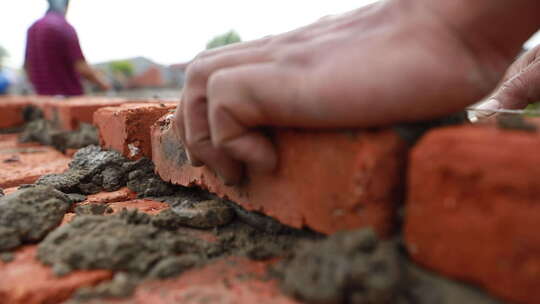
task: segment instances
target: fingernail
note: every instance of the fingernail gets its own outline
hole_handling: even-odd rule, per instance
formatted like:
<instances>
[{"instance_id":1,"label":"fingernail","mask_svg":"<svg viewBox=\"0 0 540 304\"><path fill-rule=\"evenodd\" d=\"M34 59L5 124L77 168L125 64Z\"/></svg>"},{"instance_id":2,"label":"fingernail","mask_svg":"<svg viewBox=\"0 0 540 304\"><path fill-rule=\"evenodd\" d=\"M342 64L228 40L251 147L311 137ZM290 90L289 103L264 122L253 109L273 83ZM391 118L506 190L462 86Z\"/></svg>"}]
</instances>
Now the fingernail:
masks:
<instances>
[{"instance_id":1,"label":"fingernail","mask_svg":"<svg viewBox=\"0 0 540 304\"><path fill-rule=\"evenodd\" d=\"M494 99L491 99L477 107L477 111L475 111L475 115L477 119L482 119L487 118L493 115L498 110L502 108L501 104L498 100Z\"/></svg>"}]
</instances>

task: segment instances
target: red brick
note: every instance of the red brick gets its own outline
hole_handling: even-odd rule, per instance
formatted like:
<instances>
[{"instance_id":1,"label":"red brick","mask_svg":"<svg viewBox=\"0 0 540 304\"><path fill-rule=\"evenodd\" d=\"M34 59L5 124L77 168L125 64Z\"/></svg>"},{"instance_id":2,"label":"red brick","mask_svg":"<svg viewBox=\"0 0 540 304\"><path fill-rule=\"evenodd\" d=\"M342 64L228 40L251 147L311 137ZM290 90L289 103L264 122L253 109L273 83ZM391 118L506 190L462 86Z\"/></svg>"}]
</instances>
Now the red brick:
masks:
<instances>
[{"instance_id":1,"label":"red brick","mask_svg":"<svg viewBox=\"0 0 540 304\"><path fill-rule=\"evenodd\" d=\"M22 184L30 184L35 182L41 175L56 173L61 173L66 170L71 159L52 148L30 144L6 146L2 147L0 143L0 188L16 187Z\"/></svg>"},{"instance_id":2,"label":"red brick","mask_svg":"<svg viewBox=\"0 0 540 304\"><path fill-rule=\"evenodd\" d=\"M399 198L399 193L403 163L406 156L406 145L392 130L325 132L313 132L289 130L278 130L275 138L281 165L273 175L248 174L247 183L238 187L227 187L211 172L205 168L195 168L185 164L185 158L181 158L183 148L174 135L170 125L170 115L159 121L152 129L152 137L153 159L158 173L166 181L185 186L199 186L219 195L230 199L250 210L256 210L276 218L285 224L299 228L306 226L323 233L331 233L346 229L371 226L382 236L388 236L393 228L395 211Z\"/></svg>"},{"instance_id":3,"label":"red brick","mask_svg":"<svg viewBox=\"0 0 540 304\"><path fill-rule=\"evenodd\" d=\"M0 149L5 150L12 149L30 148L35 147L39 147L42 146L38 143L19 143L19 139L18 141L19 134L0 134Z\"/></svg>"},{"instance_id":4,"label":"red brick","mask_svg":"<svg viewBox=\"0 0 540 304\"><path fill-rule=\"evenodd\" d=\"M150 127L160 118L176 107L176 105L171 103L165 104L152 103L148 104L127 104L117 107L111 107L103 108L97 111L94 116L94 123L99 129L101 146L107 149L111 149L119 152L131 159L138 159L142 157L146 157L151 158L151 148Z\"/></svg>"},{"instance_id":5,"label":"red brick","mask_svg":"<svg viewBox=\"0 0 540 304\"><path fill-rule=\"evenodd\" d=\"M255 303L262 304L298 304L299 302L283 294L275 280L271 279L267 272L269 263L250 261L233 257L218 261L201 269L188 271L178 278L170 280L145 283L138 288L132 298L125 300L98 301L89 303L96 303L141 304L150 303L154 304L177 303L195 304L200 303L225 304L251 304Z\"/></svg>"},{"instance_id":6,"label":"red brick","mask_svg":"<svg viewBox=\"0 0 540 304\"><path fill-rule=\"evenodd\" d=\"M50 99L41 103L42 108L46 119L56 122L59 127L65 130L76 130L79 126L80 123L84 123L93 124L93 114L99 109L104 107L117 106L126 103L127 101L123 99L88 97L77 97L79 98L55 99Z\"/></svg>"},{"instance_id":7,"label":"red brick","mask_svg":"<svg viewBox=\"0 0 540 304\"><path fill-rule=\"evenodd\" d=\"M0 303L13 304L36 304L59 303L70 298L74 291L80 287L93 286L112 277L112 273L108 271L78 271L67 276L60 278L55 276L50 268L45 266L38 261L36 257L37 246L30 246L21 249L16 253L16 257L13 262L6 264L0 261Z\"/></svg>"},{"instance_id":8,"label":"red brick","mask_svg":"<svg viewBox=\"0 0 540 304\"><path fill-rule=\"evenodd\" d=\"M405 232L407 245L413 259L420 264L448 276L477 284L495 295L515 303L537 303L540 298L540 226L540 154L540 134L520 131L505 131L486 126L482 127L463 126L437 130L428 134L412 152L410 167Z\"/></svg>"},{"instance_id":9,"label":"red brick","mask_svg":"<svg viewBox=\"0 0 540 304\"><path fill-rule=\"evenodd\" d=\"M15 96L8 96L6 97L0 97L0 129L5 128L9 128L16 127L20 126L24 124L23 109L29 105L30 101L28 98Z\"/></svg>"}]
</instances>

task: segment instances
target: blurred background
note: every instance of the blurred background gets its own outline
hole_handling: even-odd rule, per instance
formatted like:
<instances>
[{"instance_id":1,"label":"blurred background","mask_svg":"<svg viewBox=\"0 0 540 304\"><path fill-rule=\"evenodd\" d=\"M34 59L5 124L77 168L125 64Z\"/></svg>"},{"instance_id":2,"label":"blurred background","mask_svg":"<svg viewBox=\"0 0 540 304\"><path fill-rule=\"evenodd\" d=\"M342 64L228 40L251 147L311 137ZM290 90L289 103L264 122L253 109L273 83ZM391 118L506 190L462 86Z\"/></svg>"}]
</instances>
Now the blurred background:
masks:
<instances>
[{"instance_id":1,"label":"blurred background","mask_svg":"<svg viewBox=\"0 0 540 304\"><path fill-rule=\"evenodd\" d=\"M326 15L345 12L376 1L371 0L308 1L300 0L249 1L245 0L214 1L206 0L190 1L168 0L71 0L67 19L77 30L82 48L87 60L109 80L113 89L104 94L111 95L166 98L178 96L184 81L184 72L187 62L204 49L234 42L251 40L272 34L278 34L311 23ZM0 67L10 82L9 92L16 94L32 94L32 88L26 81L23 68L27 29L47 12L47 0L0 0ZM527 42L529 47L540 42L539 37ZM87 93L93 93L93 87L87 86Z\"/></svg>"}]
</instances>

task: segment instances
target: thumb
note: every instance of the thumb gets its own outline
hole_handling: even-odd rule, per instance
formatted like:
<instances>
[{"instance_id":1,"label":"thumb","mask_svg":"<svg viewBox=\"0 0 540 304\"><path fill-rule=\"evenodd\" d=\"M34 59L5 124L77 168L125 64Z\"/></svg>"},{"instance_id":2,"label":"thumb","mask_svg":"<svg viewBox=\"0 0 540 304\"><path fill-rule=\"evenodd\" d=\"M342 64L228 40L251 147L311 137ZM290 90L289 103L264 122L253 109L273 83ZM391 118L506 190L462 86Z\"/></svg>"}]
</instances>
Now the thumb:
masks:
<instances>
[{"instance_id":1,"label":"thumb","mask_svg":"<svg viewBox=\"0 0 540 304\"><path fill-rule=\"evenodd\" d=\"M538 61L532 63L524 69L513 76L506 81L497 89L495 93L484 106L492 110L501 109L524 109L528 104L540 101L540 61Z\"/></svg>"}]
</instances>

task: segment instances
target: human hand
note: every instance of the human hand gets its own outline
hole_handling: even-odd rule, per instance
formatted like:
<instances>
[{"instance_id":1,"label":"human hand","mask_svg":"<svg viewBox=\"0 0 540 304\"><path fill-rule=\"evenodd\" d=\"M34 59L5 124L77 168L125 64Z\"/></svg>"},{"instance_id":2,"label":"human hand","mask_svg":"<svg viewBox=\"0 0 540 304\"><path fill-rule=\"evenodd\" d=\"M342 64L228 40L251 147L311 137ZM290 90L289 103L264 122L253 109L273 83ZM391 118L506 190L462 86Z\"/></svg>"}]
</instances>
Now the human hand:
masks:
<instances>
[{"instance_id":1,"label":"human hand","mask_svg":"<svg viewBox=\"0 0 540 304\"><path fill-rule=\"evenodd\" d=\"M230 184L238 183L242 177L244 166L253 171L270 172L276 168L278 160L272 143L261 131L260 127L291 127L321 129L330 128L371 127L433 118L459 110L483 96L494 84L495 80L486 75L497 75L491 68L493 64L466 47L459 35L424 6L416 5L419 1L384 1L344 15L325 18L314 24L285 34L204 52L189 65L183 97L175 116L176 133L186 148L192 164L196 166L206 165Z\"/></svg>"}]
</instances>

